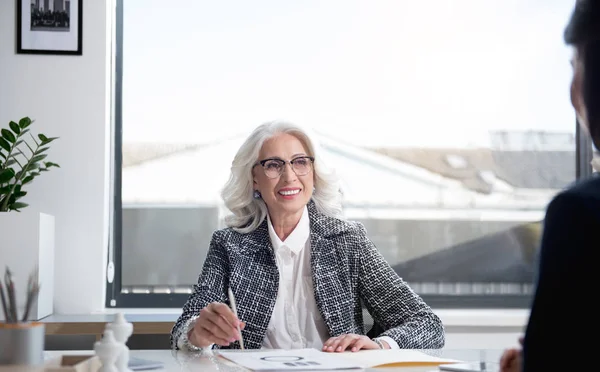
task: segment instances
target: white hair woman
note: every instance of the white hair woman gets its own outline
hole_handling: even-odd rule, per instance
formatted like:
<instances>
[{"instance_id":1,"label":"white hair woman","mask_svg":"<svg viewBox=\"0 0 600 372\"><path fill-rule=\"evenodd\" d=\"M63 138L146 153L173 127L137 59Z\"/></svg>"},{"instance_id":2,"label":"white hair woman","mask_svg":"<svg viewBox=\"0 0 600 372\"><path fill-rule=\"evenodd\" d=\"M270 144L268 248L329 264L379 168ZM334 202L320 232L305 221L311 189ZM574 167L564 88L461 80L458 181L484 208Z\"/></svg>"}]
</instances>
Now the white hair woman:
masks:
<instances>
[{"instance_id":1,"label":"white hair woman","mask_svg":"<svg viewBox=\"0 0 600 372\"><path fill-rule=\"evenodd\" d=\"M226 220L228 227L213 234L208 253L197 283L171 333L171 344L174 349L239 348L243 345L248 349L271 348L281 349L318 348L328 352L353 351L364 349L397 348L442 348L445 340L443 325L428 305L401 280L370 241L362 224L341 219L341 194L335 174L327 169L320 158L318 146L306 130L287 122L270 122L257 127L243 144L233 160L230 177L222 193L225 204L232 213ZM384 332L372 339L365 335L362 313L363 303ZM237 317L231 309L228 295L230 289L237 305Z\"/></svg>"},{"instance_id":2,"label":"white hair woman","mask_svg":"<svg viewBox=\"0 0 600 372\"><path fill-rule=\"evenodd\" d=\"M296 165L306 164L306 171L310 171L311 175L298 175L298 179L320 186L303 189L303 198L291 198L300 204L291 207L294 211L299 212L298 206L304 202L304 207L311 197L317 209L324 215L335 218L340 217L342 212L341 197L338 179L321 161L314 162L319 147L314 137L305 129L293 124L284 122L271 122L258 127L241 146L233 160L230 177L223 191L222 196L226 206L232 213L226 220L228 226L241 233L253 232L263 221L268 213L267 192L263 198L259 188L253 170L258 165L266 168L278 170L281 162L262 164L257 163L263 145L268 141L278 136L284 136L281 142L285 147L290 140L301 147L302 157L295 161ZM279 179L278 171L276 175L273 179Z\"/></svg>"}]
</instances>

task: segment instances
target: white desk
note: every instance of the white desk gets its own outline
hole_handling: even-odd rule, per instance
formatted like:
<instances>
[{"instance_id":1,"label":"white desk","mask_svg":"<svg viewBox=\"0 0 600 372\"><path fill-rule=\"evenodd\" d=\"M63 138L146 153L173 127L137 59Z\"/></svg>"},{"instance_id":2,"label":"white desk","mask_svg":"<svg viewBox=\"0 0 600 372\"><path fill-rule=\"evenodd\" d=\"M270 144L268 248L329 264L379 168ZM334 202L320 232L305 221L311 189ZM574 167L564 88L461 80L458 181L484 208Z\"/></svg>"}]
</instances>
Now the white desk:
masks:
<instances>
[{"instance_id":1,"label":"white desk","mask_svg":"<svg viewBox=\"0 0 600 372\"><path fill-rule=\"evenodd\" d=\"M166 368L152 371L161 372L170 372L174 371L181 372L219 372L223 371L227 372L248 371L238 366L227 361L220 357L194 354L183 352L177 352L169 350L131 350L130 355L136 357L151 360L163 362ZM484 361L491 362L498 362L503 350L429 350L436 356L474 362ZM367 371L430 372L438 371L437 367L406 367L402 368L386 368L370 369ZM93 355L93 351L46 351L47 356L52 357L62 355Z\"/></svg>"}]
</instances>

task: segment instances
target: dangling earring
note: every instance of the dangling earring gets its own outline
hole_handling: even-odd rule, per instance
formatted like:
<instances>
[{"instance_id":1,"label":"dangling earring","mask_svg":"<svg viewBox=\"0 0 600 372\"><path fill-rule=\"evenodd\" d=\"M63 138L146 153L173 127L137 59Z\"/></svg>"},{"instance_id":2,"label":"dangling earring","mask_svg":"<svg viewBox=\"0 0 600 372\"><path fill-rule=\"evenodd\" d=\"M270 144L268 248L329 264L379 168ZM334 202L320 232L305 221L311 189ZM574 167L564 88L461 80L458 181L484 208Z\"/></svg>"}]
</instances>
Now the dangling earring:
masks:
<instances>
[{"instance_id":1,"label":"dangling earring","mask_svg":"<svg viewBox=\"0 0 600 372\"><path fill-rule=\"evenodd\" d=\"M253 196L255 199L259 199L261 198L261 194L258 190L254 190Z\"/></svg>"}]
</instances>

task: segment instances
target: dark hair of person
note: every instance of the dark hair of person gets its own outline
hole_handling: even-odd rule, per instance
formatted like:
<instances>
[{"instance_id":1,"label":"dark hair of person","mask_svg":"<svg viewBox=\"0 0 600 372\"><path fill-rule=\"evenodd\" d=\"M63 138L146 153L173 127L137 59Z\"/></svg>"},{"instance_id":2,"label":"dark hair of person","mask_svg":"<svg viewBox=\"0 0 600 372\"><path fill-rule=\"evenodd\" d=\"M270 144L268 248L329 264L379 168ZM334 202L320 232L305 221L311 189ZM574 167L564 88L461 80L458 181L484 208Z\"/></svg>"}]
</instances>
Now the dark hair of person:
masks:
<instances>
[{"instance_id":1,"label":"dark hair of person","mask_svg":"<svg viewBox=\"0 0 600 372\"><path fill-rule=\"evenodd\" d=\"M578 0L576 4L568 24L564 32L564 39L565 43L576 48L579 56L583 63L583 100L587 109L588 124L591 137L593 142L597 149L600 149L600 0Z\"/></svg>"}]
</instances>

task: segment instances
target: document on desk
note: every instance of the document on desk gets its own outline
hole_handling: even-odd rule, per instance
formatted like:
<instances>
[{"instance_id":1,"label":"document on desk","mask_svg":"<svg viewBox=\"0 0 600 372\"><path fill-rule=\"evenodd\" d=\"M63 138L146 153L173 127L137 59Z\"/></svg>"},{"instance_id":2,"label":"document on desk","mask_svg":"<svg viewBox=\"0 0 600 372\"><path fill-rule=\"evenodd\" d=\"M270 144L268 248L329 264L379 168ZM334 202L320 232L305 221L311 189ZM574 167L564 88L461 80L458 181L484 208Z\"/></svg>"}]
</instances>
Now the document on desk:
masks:
<instances>
[{"instance_id":1,"label":"document on desk","mask_svg":"<svg viewBox=\"0 0 600 372\"><path fill-rule=\"evenodd\" d=\"M346 352L337 354L360 365L364 368L397 367L439 366L445 364L460 363L464 361L433 356L417 350L396 349L388 350L363 350L356 352Z\"/></svg>"},{"instance_id":2,"label":"document on desk","mask_svg":"<svg viewBox=\"0 0 600 372\"><path fill-rule=\"evenodd\" d=\"M364 369L358 362L345 358L340 354L322 352L316 349L298 349L294 350L266 350L244 351L218 351L219 355L241 366L254 371L279 371L294 370L298 371L309 370L323 370Z\"/></svg>"},{"instance_id":3,"label":"document on desk","mask_svg":"<svg viewBox=\"0 0 600 372\"><path fill-rule=\"evenodd\" d=\"M296 350L269 350L241 351L219 351L220 355L239 365L255 371L294 370L324 370L357 369L388 367L431 367L464 362L459 360L438 357L414 350L363 350L356 352L328 353L315 349L300 349Z\"/></svg>"}]
</instances>

